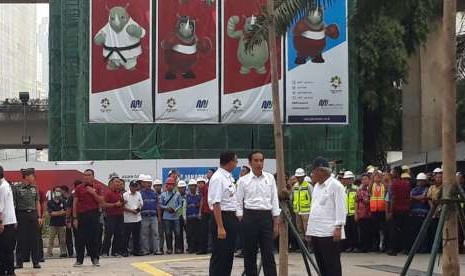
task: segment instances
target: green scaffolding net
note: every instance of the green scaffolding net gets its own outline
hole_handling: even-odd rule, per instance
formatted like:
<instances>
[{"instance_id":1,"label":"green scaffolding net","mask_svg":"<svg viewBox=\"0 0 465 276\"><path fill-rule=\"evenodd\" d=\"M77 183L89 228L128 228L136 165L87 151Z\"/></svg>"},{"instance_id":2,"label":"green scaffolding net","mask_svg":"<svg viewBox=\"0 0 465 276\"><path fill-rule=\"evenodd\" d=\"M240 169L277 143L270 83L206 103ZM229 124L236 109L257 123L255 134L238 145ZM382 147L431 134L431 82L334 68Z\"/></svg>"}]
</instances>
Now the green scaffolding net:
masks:
<instances>
[{"instance_id":1,"label":"green scaffolding net","mask_svg":"<svg viewBox=\"0 0 465 276\"><path fill-rule=\"evenodd\" d=\"M273 127L269 125L194 125L172 124L96 124L88 122L89 60L89 0L50 0L50 83L49 106L49 160L108 160L155 159L218 158L219 153L227 149L235 151L242 159L253 149L261 149L271 159L274 155ZM346 126L325 126L319 125L297 126L284 126L285 166L289 172L297 167L305 167L317 156L324 156L331 160L344 160L340 168L360 169L362 165L361 117L358 106L358 91L354 75L354 55L350 54L350 103L349 110L350 124Z\"/></svg>"}]
</instances>

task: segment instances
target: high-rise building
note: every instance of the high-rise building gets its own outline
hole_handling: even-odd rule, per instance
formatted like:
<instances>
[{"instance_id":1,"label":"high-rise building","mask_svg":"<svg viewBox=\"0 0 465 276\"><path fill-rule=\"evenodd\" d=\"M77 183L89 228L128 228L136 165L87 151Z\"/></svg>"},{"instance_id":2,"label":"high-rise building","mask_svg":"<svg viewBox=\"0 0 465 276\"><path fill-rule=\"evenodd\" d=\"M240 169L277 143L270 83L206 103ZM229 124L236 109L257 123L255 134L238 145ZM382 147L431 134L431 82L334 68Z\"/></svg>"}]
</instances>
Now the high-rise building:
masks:
<instances>
[{"instance_id":1,"label":"high-rise building","mask_svg":"<svg viewBox=\"0 0 465 276\"><path fill-rule=\"evenodd\" d=\"M48 40L49 26L49 17L42 17L38 26L37 35L37 40L38 48L37 46L38 53L37 68L38 66L37 75L37 87L40 99L48 98L49 80L49 44Z\"/></svg>"},{"instance_id":2,"label":"high-rise building","mask_svg":"<svg viewBox=\"0 0 465 276\"><path fill-rule=\"evenodd\" d=\"M37 44L36 40L37 24L37 14L35 5L19 4L0 4L0 101L9 98L18 98L18 92L23 91L29 91L31 99L39 98L39 92L37 88Z\"/></svg>"}]
</instances>

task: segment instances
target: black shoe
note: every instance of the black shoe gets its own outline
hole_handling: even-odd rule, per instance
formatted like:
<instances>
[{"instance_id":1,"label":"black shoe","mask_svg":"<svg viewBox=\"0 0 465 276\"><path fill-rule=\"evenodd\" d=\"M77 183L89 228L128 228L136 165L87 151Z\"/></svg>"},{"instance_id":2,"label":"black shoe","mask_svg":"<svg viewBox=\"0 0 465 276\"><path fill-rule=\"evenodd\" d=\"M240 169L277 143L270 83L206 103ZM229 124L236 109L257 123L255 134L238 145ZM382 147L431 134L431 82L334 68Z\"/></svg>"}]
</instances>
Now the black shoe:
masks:
<instances>
[{"instance_id":1,"label":"black shoe","mask_svg":"<svg viewBox=\"0 0 465 276\"><path fill-rule=\"evenodd\" d=\"M139 252L134 252L133 255L136 256L143 256L147 254L143 254Z\"/></svg>"},{"instance_id":2,"label":"black shoe","mask_svg":"<svg viewBox=\"0 0 465 276\"><path fill-rule=\"evenodd\" d=\"M209 254L205 251L199 251L195 254L198 255L204 255Z\"/></svg>"},{"instance_id":3,"label":"black shoe","mask_svg":"<svg viewBox=\"0 0 465 276\"><path fill-rule=\"evenodd\" d=\"M92 260L92 263L94 267L100 267L99 259L96 258Z\"/></svg>"},{"instance_id":4,"label":"black shoe","mask_svg":"<svg viewBox=\"0 0 465 276\"><path fill-rule=\"evenodd\" d=\"M16 275L14 271L7 271L5 275L8 276L16 276Z\"/></svg>"},{"instance_id":5,"label":"black shoe","mask_svg":"<svg viewBox=\"0 0 465 276\"><path fill-rule=\"evenodd\" d=\"M40 269L41 267L39 263L35 263L34 265L33 263L33 268L36 269Z\"/></svg>"},{"instance_id":6,"label":"black shoe","mask_svg":"<svg viewBox=\"0 0 465 276\"><path fill-rule=\"evenodd\" d=\"M235 257L240 258L244 258L244 256L243 252L239 252L239 253L235 255Z\"/></svg>"},{"instance_id":7,"label":"black shoe","mask_svg":"<svg viewBox=\"0 0 465 276\"><path fill-rule=\"evenodd\" d=\"M130 255L126 252L124 253L122 253L121 256L123 257L127 257Z\"/></svg>"},{"instance_id":8,"label":"black shoe","mask_svg":"<svg viewBox=\"0 0 465 276\"><path fill-rule=\"evenodd\" d=\"M15 269L23 269L23 264L22 263L20 264L16 264Z\"/></svg>"},{"instance_id":9,"label":"black shoe","mask_svg":"<svg viewBox=\"0 0 465 276\"><path fill-rule=\"evenodd\" d=\"M43 262L41 263L45 262L45 259L43 258L38 260L40 261L38 262Z\"/></svg>"},{"instance_id":10,"label":"black shoe","mask_svg":"<svg viewBox=\"0 0 465 276\"><path fill-rule=\"evenodd\" d=\"M62 258L66 258L69 256L66 254L62 254L58 257Z\"/></svg>"},{"instance_id":11,"label":"black shoe","mask_svg":"<svg viewBox=\"0 0 465 276\"><path fill-rule=\"evenodd\" d=\"M387 255L392 256L397 256L397 253L392 251L389 251L387 254Z\"/></svg>"}]
</instances>

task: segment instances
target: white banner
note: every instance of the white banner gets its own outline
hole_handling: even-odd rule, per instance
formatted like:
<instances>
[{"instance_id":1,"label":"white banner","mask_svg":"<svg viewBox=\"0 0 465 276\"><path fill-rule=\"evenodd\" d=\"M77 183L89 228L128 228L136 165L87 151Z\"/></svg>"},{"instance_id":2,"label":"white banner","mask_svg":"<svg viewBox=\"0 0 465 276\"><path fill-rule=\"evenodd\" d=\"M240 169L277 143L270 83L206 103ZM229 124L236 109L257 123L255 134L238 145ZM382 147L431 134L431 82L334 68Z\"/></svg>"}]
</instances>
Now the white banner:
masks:
<instances>
[{"instance_id":1,"label":"white banner","mask_svg":"<svg viewBox=\"0 0 465 276\"><path fill-rule=\"evenodd\" d=\"M288 32L287 41L287 80L286 101L287 123L292 124L349 124L349 69L347 31L347 1L336 1L324 10L313 10L294 24Z\"/></svg>"},{"instance_id":2,"label":"white banner","mask_svg":"<svg viewBox=\"0 0 465 276\"><path fill-rule=\"evenodd\" d=\"M218 58L218 29L216 16L218 9L218 0L212 4L208 1L186 1L158 0L157 5L157 44L156 48L158 60L157 67L155 111L155 123L218 123L219 119L218 70L217 62Z\"/></svg>"},{"instance_id":3,"label":"white banner","mask_svg":"<svg viewBox=\"0 0 465 276\"><path fill-rule=\"evenodd\" d=\"M245 48L245 37L247 34L247 28L254 24L260 14L260 6L266 4L266 0L261 0L255 5L251 5L250 0L225 0L222 6L222 20L223 24L222 41L223 48L221 60L222 79L221 118L221 123L248 124L269 124L273 122L273 113L269 55L269 46L266 41L255 47L252 52L248 52ZM276 44L278 49L279 75L281 75L283 62L281 53L282 45L281 40L277 40ZM283 81L279 81L281 104L281 114L283 114Z\"/></svg>"},{"instance_id":4,"label":"white banner","mask_svg":"<svg viewBox=\"0 0 465 276\"><path fill-rule=\"evenodd\" d=\"M148 123L153 121L151 48L151 31L152 22L151 15L151 0L129 0L125 1L115 0L91 0L90 23L90 72L89 121L99 123Z\"/></svg>"}]
</instances>

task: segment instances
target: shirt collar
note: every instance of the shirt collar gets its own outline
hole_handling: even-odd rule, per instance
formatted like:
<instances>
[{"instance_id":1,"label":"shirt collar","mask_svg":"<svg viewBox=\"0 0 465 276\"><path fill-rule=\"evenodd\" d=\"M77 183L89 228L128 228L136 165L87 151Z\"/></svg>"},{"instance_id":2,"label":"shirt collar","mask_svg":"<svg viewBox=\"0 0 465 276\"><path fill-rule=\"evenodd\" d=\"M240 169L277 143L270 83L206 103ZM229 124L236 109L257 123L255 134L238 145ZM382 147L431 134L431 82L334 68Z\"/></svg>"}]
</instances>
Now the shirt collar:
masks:
<instances>
[{"instance_id":1,"label":"shirt collar","mask_svg":"<svg viewBox=\"0 0 465 276\"><path fill-rule=\"evenodd\" d=\"M224 175L224 176L228 177L228 178L232 176L232 174L226 170L220 167L219 169L218 167L218 171Z\"/></svg>"},{"instance_id":2,"label":"shirt collar","mask_svg":"<svg viewBox=\"0 0 465 276\"><path fill-rule=\"evenodd\" d=\"M331 175L330 178L329 176L327 180L322 183L318 183L320 186L325 187L329 184L332 179Z\"/></svg>"},{"instance_id":3,"label":"shirt collar","mask_svg":"<svg viewBox=\"0 0 465 276\"><path fill-rule=\"evenodd\" d=\"M252 171L249 173L252 177L253 178L260 179L265 177L263 171L262 174L259 176L255 175Z\"/></svg>"}]
</instances>

